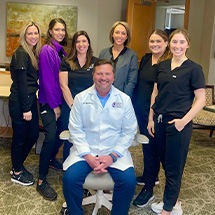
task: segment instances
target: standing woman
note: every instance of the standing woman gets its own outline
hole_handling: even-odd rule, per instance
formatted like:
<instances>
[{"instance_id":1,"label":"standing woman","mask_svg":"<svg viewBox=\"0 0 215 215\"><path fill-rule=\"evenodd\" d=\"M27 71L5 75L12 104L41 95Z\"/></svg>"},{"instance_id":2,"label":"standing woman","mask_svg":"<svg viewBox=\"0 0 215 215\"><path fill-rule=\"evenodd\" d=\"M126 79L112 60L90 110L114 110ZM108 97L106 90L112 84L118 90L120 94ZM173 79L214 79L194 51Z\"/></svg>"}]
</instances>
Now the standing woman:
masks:
<instances>
[{"instance_id":1,"label":"standing woman","mask_svg":"<svg viewBox=\"0 0 215 215\"><path fill-rule=\"evenodd\" d=\"M151 96L156 78L156 70L158 66L158 63L168 58L168 54L169 50L168 45L168 36L163 30L157 29L152 32L149 38L148 46L151 52L144 55L142 59L139 67L137 84L134 91L133 99L133 103L138 123L140 134L147 136L149 139L149 144L143 144L142 146L144 161L143 159L144 168L142 176L137 177L137 184L145 186L143 188L134 201L133 204L139 207L143 207L147 205L154 197L153 192L153 188L156 182L159 182L157 178L160 167L160 163L155 144L154 138L149 135L147 128L148 121L148 117L150 106Z\"/></svg>"},{"instance_id":2,"label":"standing woman","mask_svg":"<svg viewBox=\"0 0 215 215\"><path fill-rule=\"evenodd\" d=\"M12 123L13 132L11 150L12 167L11 176L11 181L18 183L22 185L31 185L35 182L32 174L26 170L23 164L27 157L32 147L36 142L38 138L39 134L39 125L37 105L37 101L36 92L38 89L38 58L41 46L41 32L38 25L33 22L29 22L24 25L21 30L20 34L19 43L20 45L13 54L10 66L11 78L13 82L11 86L9 100L9 112L11 117Z\"/></svg>"},{"instance_id":3,"label":"standing woman","mask_svg":"<svg viewBox=\"0 0 215 215\"><path fill-rule=\"evenodd\" d=\"M165 173L166 181L163 198L163 202L151 204L152 210L158 214L165 215L175 214L180 215L183 213L181 204L178 200L183 172L186 161L189 145L192 133L192 118L205 106L205 86L204 75L201 66L187 58L186 53L190 45L190 37L186 29L178 29L170 34L170 50L172 54L172 58L166 61L160 62L157 72L157 78L152 95L151 103L152 107L150 110L148 128L149 134L155 137L155 142L158 146L160 157Z\"/></svg>"},{"instance_id":4,"label":"standing woman","mask_svg":"<svg viewBox=\"0 0 215 215\"><path fill-rule=\"evenodd\" d=\"M105 59L110 60L114 63L115 69L115 80L113 85L120 90L124 92L131 97L132 97L135 86L137 81L138 67L138 61L136 53L134 51L127 47L131 39L131 35L130 30L128 23L122 21L118 21L113 24L113 25L110 32L109 38L111 43L113 44L112 47L102 50L99 56L100 59Z\"/></svg>"},{"instance_id":5,"label":"standing woman","mask_svg":"<svg viewBox=\"0 0 215 215\"><path fill-rule=\"evenodd\" d=\"M45 137L41 151L40 155L39 166L39 177L37 185L37 190L45 199L50 200L54 200L57 198L57 194L54 190L49 184L46 179L48 172L51 155L55 144L58 139L56 134L57 126L57 121L60 116L60 106L62 102L62 94L59 82L59 73L60 65L61 61L66 54L63 48L63 46L67 45L67 37L66 24L63 19L57 18L50 21L46 37L45 44L42 48L39 58L39 93L40 113L43 125L45 132Z\"/></svg>"},{"instance_id":6,"label":"standing woman","mask_svg":"<svg viewBox=\"0 0 215 215\"><path fill-rule=\"evenodd\" d=\"M93 85L93 81L92 74L94 63L96 62L97 58L93 56L93 51L91 46L91 42L87 32L82 30L75 33L73 37L72 42L71 48L67 58L63 59L61 64L59 78L60 76L60 83L64 98L61 109L61 114L60 121L61 125L60 127L61 131L68 130L69 116L73 104L73 100L76 95L82 91ZM68 157L70 148L71 147L71 143L65 140L64 145L64 161Z\"/></svg>"}]
</instances>

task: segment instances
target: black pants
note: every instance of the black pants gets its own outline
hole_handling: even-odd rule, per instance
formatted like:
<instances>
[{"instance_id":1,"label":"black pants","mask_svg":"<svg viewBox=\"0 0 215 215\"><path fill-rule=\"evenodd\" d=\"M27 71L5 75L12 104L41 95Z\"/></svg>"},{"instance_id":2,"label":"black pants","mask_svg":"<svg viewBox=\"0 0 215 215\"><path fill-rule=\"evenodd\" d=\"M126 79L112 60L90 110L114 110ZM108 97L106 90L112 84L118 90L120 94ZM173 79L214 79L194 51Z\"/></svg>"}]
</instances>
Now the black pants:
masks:
<instances>
[{"instance_id":1,"label":"black pants","mask_svg":"<svg viewBox=\"0 0 215 215\"><path fill-rule=\"evenodd\" d=\"M40 114L42 121L45 133L45 138L41 149L39 163L39 179L44 180L45 180L48 173L49 165L54 146L57 140L59 139L57 133L56 135L57 127L57 123L54 111L53 109L48 106L50 105L44 104L40 104Z\"/></svg>"},{"instance_id":2,"label":"black pants","mask_svg":"<svg viewBox=\"0 0 215 215\"><path fill-rule=\"evenodd\" d=\"M63 159L66 160L66 159L69 155L70 151L70 147L71 149L72 145L73 144L66 140L64 141L60 140L59 137L60 133L65 130L68 130L69 119L70 111L71 110L68 106L64 99L63 100L61 107L61 113L60 117L57 122L57 129L56 133L57 137L56 138L56 142L54 146L53 153L52 151L51 159L54 159L57 154L59 149L64 142L63 155Z\"/></svg>"},{"instance_id":3,"label":"black pants","mask_svg":"<svg viewBox=\"0 0 215 215\"><path fill-rule=\"evenodd\" d=\"M23 117L23 112L20 100L19 99L15 101L10 99L9 100L9 110L12 122L13 134L12 138L11 153L12 165L15 171L18 172L22 170L24 161L25 161L34 144L35 144L38 138L39 134L39 122L38 115L37 102L36 95L32 94L28 96L31 103L32 120L28 121L24 120Z\"/></svg>"},{"instance_id":4,"label":"black pants","mask_svg":"<svg viewBox=\"0 0 215 215\"><path fill-rule=\"evenodd\" d=\"M139 131L140 129L140 134L142 134L148 137L149 139L149 143L147 144L142 144L143 158L143 162L144 166L143 173L142 177L145 184L145 189L152 191L155 184L155 181L158 176L158 174L160 167L160 163L159 156L157 150L156 144L155 143L155 139L150 135L149 134L147 129L148 119L146 116L141 115L141 113L136 112L136 116L138 121Z\"/></svg>"},{"instance_id":5,"label":"black pants","mask_svg":"<svg viewBox=\"0 0 215 215\"><path fill-rule=\"evenodd\" d=\"M170 121L174 118L170 117L162 117L162 121L157 115L154 119L155 125L155 141L158 147L160 158L165 172L166 180L163 199L164 203L163 209L167 211L172 211L173 207L177 201L179 195L182 177L189 147L189 145L192 133L192 122L188 123L180 133L176 128L174 124L168 124L168 121Z\"/></svg>"}]
</instances>

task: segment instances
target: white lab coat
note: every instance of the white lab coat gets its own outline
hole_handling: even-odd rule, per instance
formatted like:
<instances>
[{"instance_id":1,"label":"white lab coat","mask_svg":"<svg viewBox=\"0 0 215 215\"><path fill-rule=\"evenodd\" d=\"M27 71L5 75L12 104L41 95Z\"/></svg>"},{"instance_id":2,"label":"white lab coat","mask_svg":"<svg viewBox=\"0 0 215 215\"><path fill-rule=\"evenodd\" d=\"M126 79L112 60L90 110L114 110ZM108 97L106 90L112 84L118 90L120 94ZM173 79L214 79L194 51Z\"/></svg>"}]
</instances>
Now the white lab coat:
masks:
<instances>
[{"instance_id":1,"label":"white lab coat","mask_svg":"<svg viewBox=\"0 0 215 215\"><path fill-rule=\"evenodd\" d=\"M65 161L63 165L64 170L76 162L84 160L82 155L90 153L94 156L99 155L107 155L113 151L122 156L110 166L122 170L133 167L133 162L129 151L128 150L132 143L137 130L137 122L133 107L129 96L112 86L111 94L104 107L102 105L97 95L94 84L93 86L75 96L73 108L71 109L69 122L70 140L73 144L68 157Z\"/></svg>"}]
</instances>

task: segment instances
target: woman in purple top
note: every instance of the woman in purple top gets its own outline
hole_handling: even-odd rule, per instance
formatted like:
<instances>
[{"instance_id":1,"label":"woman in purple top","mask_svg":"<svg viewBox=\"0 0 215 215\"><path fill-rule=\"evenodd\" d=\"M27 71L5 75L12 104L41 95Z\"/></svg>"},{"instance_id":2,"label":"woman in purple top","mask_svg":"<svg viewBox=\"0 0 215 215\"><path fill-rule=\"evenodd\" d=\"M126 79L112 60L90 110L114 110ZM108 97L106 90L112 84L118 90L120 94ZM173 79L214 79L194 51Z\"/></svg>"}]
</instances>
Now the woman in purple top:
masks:
<instances>
[{"instance_id":1,"label":"woman in purple top","mask_svg":"<svg viewBox=\"0 0 215 215\"><path fill-rule=\"evenodd\" d=\"M40 113L45 132L45 140L44 140L40 155L39 168L39 177L37 185L37 190L45 199L50 200L54 200L57 198L57 194L54 190L45 179L48 173L49 165L52 153L56 140L57 121L61 113L60 108L62 101L62 94L59 82L59 70L61 61L66 54L63 48L67 43L68 33L67 35L66 25L65 21L60 18L51 20L47 33L45 43L41 50L39 58L39 93Z\"/></svg>"}]
</instances>

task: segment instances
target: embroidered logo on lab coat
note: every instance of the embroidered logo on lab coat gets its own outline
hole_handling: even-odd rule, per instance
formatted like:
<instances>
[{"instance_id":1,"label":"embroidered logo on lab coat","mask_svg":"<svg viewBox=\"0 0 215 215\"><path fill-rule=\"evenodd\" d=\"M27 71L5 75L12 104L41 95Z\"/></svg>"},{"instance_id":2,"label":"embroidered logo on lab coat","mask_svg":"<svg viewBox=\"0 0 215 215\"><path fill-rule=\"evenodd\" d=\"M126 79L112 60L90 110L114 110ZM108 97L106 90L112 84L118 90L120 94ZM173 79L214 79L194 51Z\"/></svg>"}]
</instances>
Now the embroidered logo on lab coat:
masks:
<instances>
[{"instance_id":1,"label":"embroidered logo on lab coat","mask_svg":"<svg viewBox=\"0 0 215 215\"><path fill-rule=\"evenodd\" d=\"M83 104L92 104L93 106L93 102L83 102Z\"/></svg>"},{"instance_id":2,"label":"embroidered logo on lab coat","mask_svg":"<svg viewBox=\"0 0 215 215\"><path fill-rule=\"evenodd\" d=\"M122 103L118 102L113 102L112 105L113 108L122 108Z\"/></svg>"}]
</instances>

